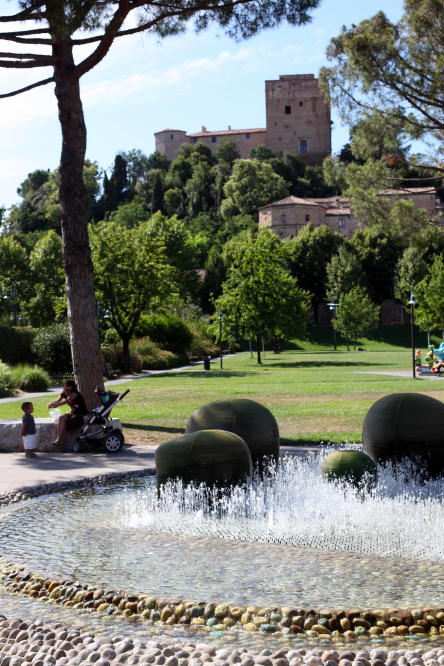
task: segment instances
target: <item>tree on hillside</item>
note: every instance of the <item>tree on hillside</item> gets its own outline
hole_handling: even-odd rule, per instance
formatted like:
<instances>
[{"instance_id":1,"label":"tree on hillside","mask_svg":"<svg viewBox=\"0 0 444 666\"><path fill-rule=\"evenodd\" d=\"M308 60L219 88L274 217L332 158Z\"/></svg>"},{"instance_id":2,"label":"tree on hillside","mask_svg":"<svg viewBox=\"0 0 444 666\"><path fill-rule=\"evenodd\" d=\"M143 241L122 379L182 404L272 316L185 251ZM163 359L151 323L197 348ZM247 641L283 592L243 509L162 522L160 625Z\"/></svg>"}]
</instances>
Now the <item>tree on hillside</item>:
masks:
<instances>
[{"instance_id":1,"label":"tree on hillside","mask_svg":"<svg viewBox=\"0 0 444 666\"><path fill-rule=\"evenodd\" d=\"M394 279L394 295L396 300L406 308L410 298L410 287L413 286L414 288L427 276L428 270L427 266L420 252L417 248L411 247L406 249L396 265Z\"/></svg>"},{"instance_id":2,"label":"tree on hillside","mask_svg":"<svg viewBox=\"0 0 444 666\"><path fill-rule=\"evenodd\" d=\"M151 169L149 159L140 149L133 149L129 151L120 151L119 155L124 159L126 163L129 188L134 192L137 184L147 170Z\"/></svg>"},{"instance_id":3,"label":"tree on hillside","mask_svg":"<svg viewBox=\"0 0 444 666\"><path fill-rule=\"evenodd\" d=\"M384 300L393 298L393 283L395 267L405 246L402 242L386 234L367 229L358 229L350 240L350 247L361 264L367 281L369 295L374 303L381 304Z\"/></svg>"},{"instance_id":4,"label":"tree on hillside","mask_svg":"<svg viewBox=\"0 0 444 666\"><path fill-rule=\"evenodd\" d=\"M64 310L65 300L65 290L62 253L62 243L59 235L50 229L36 244L29 258L29 266L30 270L29 279L31 283L29 291L30 295L23 307L24 313L29 322L33 326L46 326L54 323L56 309L60 310L61 301L63 301L62 308Z\"/></svg>"},{"instance_id":5,"label":"tree on hillside","mask_svg":"<svg viewBox=\"0 0 444 666\"><path fill-rule=\"evenodd\" d=\"M36 171L29 173L27 177L17 189L17 193L22 199L21 203L11 207L6 223L7 231L13 234L20 234L42 230L46 230L51 228L51 223L46 219L45 210L45 205L48 195L45 185L50 177L50 170L37 169Z\"/></svg>"},{"instance_id":6,"label":"tree on hillside","mask_svg":"<svg viewBox=\"0 0 444 666\"><path fill-rule=\"evenodd\" d=\"M286 266L284 249L280 240L271 231L263 230L255 237L250 235L245 243L239 244L235 252L234 260L224 284L222 294L215 303L217 317L217 305L221 306L224 317L223 326L225 333L229 335L237 334L255 339L257 343L257 361L261 363L261 338L272 339L276 353L280 348L280 340L284 337L305 337L307 324L309 319L309 295L300 289Z\"/></svg>"},{"instance_id":7,"label":"tree on hillside","mask_svg":"<svg viewBox=\"0 0 444 666\"><path fill-rule=\"evenodd\" d=\"M109 180L105 172L104 183L104 211L106 215L114 212L118 206L125 202L126 200L131 199L131 193L129 189L129 185L126 159L120 153L115 156L113 171Z\"/></svg>"},{"instance_id":8,"label":"tree on hillside","mask_svg":"<svg viewBox=\"0 0 444 666\"><path fill-rule=\"evenodd\" d=\"M430 331L436 328L441 329L444 341L444 265L442 256L437 256L429 271L427 276L418 284L414 292L418 305L415 311L415 319L422 331Z\"/></svg>"},{"instance_id":9,"label":"tree on hillside","mask_svg":"<svg viewBox=\"0 0 444 666\"><path fill-rule=\"evenodd\" d=\"M297 280L299 286L304 290L310 293L315 321L318 322L317 308L326 299L326 268L331 259L344 242L344 237L339 234L333 234L325 224L315 228L313 224L309 223L300 231L295 239L287 240L284 245L286 250L287 260L291 273Z\"/></svg>"},{"instance_id":10,"label":"tree on hillside","mask_svg":"<svg viewBox=\"0 0 444 666\"><path fill-rule=\"evenodd\" d=\"M94 266L96 294L102 308L110 311L110 322L122 339L123 349L124 373L130 373L130 363L129 344L143 311L149 309L154 311L163 308L174 294L176 287L174 280L176 270L168 265L165 250L150 233L147 221L131 229L118 225L114 222L104 222L90 227L90 236L92 256Z\"/></svg>"},{"instance_id":11,"label":"tree on hillside","mask_svg":"<svg viewBox=\"0 0 444 666\"><path fill-rule=\"evenodd\" d=\"M288 196L287 183L279 176L275 174L270 165L255 160L239 160L235 162L232 173L224 188L226 199L222 202L221 211L223 217L228 218L238 214L249 215L258 220L258 208L265 205L284 198Z\"/></svg>"},{"instance_id":12,"label":"tree on hillside","mask_svg":"<svg viewBox=\"0 0 444 666\"><path fill-rule=\"evenodd\" d=\"M222 293L223 285L226 279L228 270L228 263L225 256L219 247L213 246L210 251L204 267L205 273L202 281L199 286L199 303L202 310L205 314L212 314L214 311L214 302L219 298Z\"/></svg>"},{"instance_id":13,"label":"tree on hillside","mask_svg":"<svg viewBox=\"0 0 444 666\"><path fill-rule=\"evenodd\" d=\"M356 350L356 344L359 337L366 335L370 328L378 324L380 311L380 306L374 306L366 291L360 287L356 286L346 293L342 293L339 299L339 307L334 318L332 323L335 329L344 334L346 338L347 349L349 352L349 336L354 340L354 350Z\"/></svg>"},{"instance_id":14,"label":"tree on hillside","mask_svg":"<svg viewBox=\"0 0 444 666\"><path fill-rule=\"evenodd\" d=\"M341 295L349 293L353 287L362 287L366 286L366 279L362 269L362 265L354 254L348 250L346 246L341 246L337 254L333 256L326 268L326 295L328 300L332 302L338 302Z\"/></svg>"},{"instance_id":15,"label":"tree on hillside","mask_svg":"<svg viewBox=\"0 0 444 666\"><path fill-rule=\"evenodd\" d=\"M263 144L257 147L250 150L250 157L252 160L257 159L260 163L271 159L275 157L275 153L265 145Z\"/></svg>"},{"instance_id":16,"label":"tree on hillside","mask_svg":"<svg viewBox=\"0 0 444 666\"><path fill-rule=\"evenodd\" d=\"M19 0L19 12L0 15L0 23L9 24L11 30L0 33L0 39L16 44L36 47L35 52L4 52L0 58L0 67L18 69L41 68L52 69L50 74L32 84L3 93L0 97L10 97L43 85L55 83L54 90L57 100L62 136L62 150L59 170L62 238L70 336L75 377L88 402L92 399L94 386L104 383L101 368L93 268L87 228L88 222L86 189L83 180L83 169L86 147L86 129L80 93L80 79L103 60L118 37L145 32L161 38L183 32L189 23L193 23L196 30L203 30L214 23L231 37L244 40L266 28L276 27L285 20L292 25L303 25L310 21L309 11L318 6L320 0L290 0L286 3L270 0L265 3L248 0L183 0L173 5L141 0ZM76 47L80 47L80 57L76 59L73 52ZM49 53L40 53L47 46ZM85 56L85 46L91 49Z\"/></svg>"}]
</instances>

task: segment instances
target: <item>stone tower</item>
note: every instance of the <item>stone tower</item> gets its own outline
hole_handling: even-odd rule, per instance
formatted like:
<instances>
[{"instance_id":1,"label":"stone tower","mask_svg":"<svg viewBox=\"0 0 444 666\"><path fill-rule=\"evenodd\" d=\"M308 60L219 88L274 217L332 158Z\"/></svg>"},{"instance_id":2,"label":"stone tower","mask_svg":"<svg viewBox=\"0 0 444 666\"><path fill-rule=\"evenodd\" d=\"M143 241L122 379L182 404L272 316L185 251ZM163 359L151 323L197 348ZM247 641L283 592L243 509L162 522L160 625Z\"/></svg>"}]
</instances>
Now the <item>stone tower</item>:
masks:
<instances>
[{"instance_id":1,"label":"stone tower","mask_svg":"<svg viewBox=\"0 0 444 666\"><path fill-rule=\"evenodd\" d=\"M266 105L266 145L279 157L286 151L292 151L304 155L309 165L322 164L324 158L331 153L331 130L330 109L324 100L323 95L318 86L318 81L312 73L303 75L281 75L278 80L265 81Z\"/></svg>"}]
</instances>

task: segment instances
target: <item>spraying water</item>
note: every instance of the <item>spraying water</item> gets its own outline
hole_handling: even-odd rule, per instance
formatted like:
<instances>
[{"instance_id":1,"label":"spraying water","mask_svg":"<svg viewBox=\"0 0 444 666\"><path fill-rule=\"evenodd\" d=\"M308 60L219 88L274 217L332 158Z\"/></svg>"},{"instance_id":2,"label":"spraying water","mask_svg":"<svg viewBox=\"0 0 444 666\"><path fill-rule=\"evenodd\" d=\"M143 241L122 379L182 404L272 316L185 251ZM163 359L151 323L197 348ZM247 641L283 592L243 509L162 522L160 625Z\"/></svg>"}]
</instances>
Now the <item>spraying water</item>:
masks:
<instances>
[{"instance_id":1,"label":"spraying water","mask_svg":"<svg viewBox=\"0 0 444 666\"><path fill-rule=\"evenodd\" d=\"M166 483L159 495L154 485L147 485L146 489L125 493L115 508L115 525L145 531L174 533L185 536L211 537L233 541L246 541L362 553L386 556L444 561L444 505L443 500L444 478L425 482L421 480L420 467L409 461L380 467L377 484L356 487L346 482L329 482L320 475L320 463L329 450L325 449L322 454L314 454L305 459L293 458L282 461L277 469L271 468L268 476L263 479L256 476L242 486L232 487L223 493L203 486L185 486L179 481Z\"/></svg>"}]
</instances>

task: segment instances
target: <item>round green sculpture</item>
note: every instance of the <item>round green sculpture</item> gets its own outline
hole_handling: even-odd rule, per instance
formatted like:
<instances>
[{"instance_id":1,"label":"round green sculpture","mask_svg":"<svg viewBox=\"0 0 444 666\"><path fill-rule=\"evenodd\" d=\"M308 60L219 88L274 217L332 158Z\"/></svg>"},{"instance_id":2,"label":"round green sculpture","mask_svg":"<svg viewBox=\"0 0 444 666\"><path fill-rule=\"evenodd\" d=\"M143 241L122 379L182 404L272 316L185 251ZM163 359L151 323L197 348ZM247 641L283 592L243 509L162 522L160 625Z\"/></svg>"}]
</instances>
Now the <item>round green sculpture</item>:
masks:
<instances>
[{"instance_id":1,"label":"round green sculpture","mask_svg":"<svg viewBox=\"0 0 444 666\"><path fill-rule=\"evenodd\" d=\"M250 452L245 442L235 434L218 430L204 430L185 435L179 438L161 444L156 451L155 457L158 488L169 480L181 479L185 484L194 483L204 483L210 486L216 485L220 487L243 482L247 476L252 476L252 461Z\"/></svg>"},{"instance_id":2,"label":"round green sculpture","mask_svg":"<svg viewBox=\"0 0 444 666\"><path fill-rule=\"evenodd\" d=\"M384 397L379 400L370 408L364 421L362 437L364 451L377 463L392 460L400 460L405 457L414 458L419 457L427 473L436 476L442 474L444 470L444 404L436 399L417 393L396 393Z\"/></svg>"},{"instance_id":3,"label":"round green sculpture","mask_svg":"<svg viewBox=\"0 0 444 666\"><path fill-rule=\"evenodd\" d=\"M322 474L329 479L345 479L357 484L362 481L365 474L370 474L373 480L377 477L377 467L373 460L367 455L360 451L352 450L347 450L343 451L334 451L325 457L321 465Z\"/></svg>"},{"instance_id":4,"label":"round green sculpture","mask_svg":"<svg viewBox=\"0 0 444 666\"><path fill-rule=\"evenodd\" d=\"M272 413L261 404L249 399L233 399L212 402L205 405L194 412L189 419L186 428L186 433L191 433L198 430L213 429L219 429L234 433L243 439L250 449L254 470L257 465L261 474L271 459L277 465L279 458L279 451L280 445L278 425Z\"/></svg>"}]
</instances>

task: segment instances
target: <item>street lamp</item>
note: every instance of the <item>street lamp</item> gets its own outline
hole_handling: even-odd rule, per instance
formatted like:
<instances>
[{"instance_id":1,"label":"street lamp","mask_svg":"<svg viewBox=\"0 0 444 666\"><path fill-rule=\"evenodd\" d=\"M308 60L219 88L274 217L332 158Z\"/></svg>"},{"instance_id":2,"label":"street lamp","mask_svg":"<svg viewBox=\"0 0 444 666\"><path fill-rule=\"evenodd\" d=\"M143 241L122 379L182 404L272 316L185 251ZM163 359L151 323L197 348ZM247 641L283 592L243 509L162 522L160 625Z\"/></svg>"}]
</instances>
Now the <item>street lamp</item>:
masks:
<instances>
[{"instance_id":1,"label":"street lamp","mask_svg":"<svg viewBox=\"0 0 444 666\"><path fill-rule=\"evenodd\" d=\"M14 310L14 318L13 318L15 328L17 325L17 321L16 302L16 285L14 282L13 288L13 292ZM12 298L11 297L7 292L3 298L6 300L10 300Z\"/></svg>"},{"instance_id":2,"label":"street lamp","mask_svg":"<svg viewBox=\"0 0 444 666\"><path fill-rule=\"evenodd\" d=\"M219 319L220 339L220 368L223 369L222 352L222 323L223 315L221 310L221 306L219 304L219 315L218 319Z\"/></svg>"},{"instance_id":3,"label":"street lamp","mask_svg":"<svg viewBox=\"0 0 444 666\"><path fill-rule=\"evenodd\" d=\"M331 302L333 303L328 303L326 304L330 307L328 308L333 311L333 320L336 316L336 312L339 307L338 303ZM336 330L333 325L334 341L334 349L336 352L337 348L336 333Z\"/></svg>"},{"instance_id":4,"label":"street lamp","mask_svg":"<svg viewBox=\"0 0 444 666\"><path fill-rule=\"evenodd\" d=\"M411 306L411 327L412 347L413 369L413 378L416 379L415 362L415 351L414 328L414 307L418 304L415 297L413 293L413 285L410 288L410 302L407 304Z\"/></svg>"}]
</instances>

